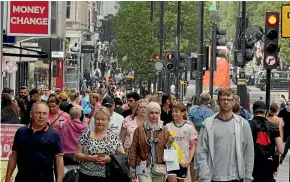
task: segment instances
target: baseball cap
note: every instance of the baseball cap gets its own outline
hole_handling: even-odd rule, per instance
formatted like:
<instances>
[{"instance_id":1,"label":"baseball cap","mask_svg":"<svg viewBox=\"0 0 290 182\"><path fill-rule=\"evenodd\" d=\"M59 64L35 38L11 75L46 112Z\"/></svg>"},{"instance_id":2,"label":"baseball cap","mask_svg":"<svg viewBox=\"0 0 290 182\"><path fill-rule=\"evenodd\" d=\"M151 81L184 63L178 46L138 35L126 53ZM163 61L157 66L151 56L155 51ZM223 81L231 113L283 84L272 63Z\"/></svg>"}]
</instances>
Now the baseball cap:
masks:
<instances>
[{"instance_id":1,"label":"baseball cap","mask_svg":"<svg viewBox=\"0 0 290 182\"><path fill-rule=\"evenodd\" d=\"M104 98L103 99L102 105L105 106L110 106L114 105L114 100L109 96L107 96Z\"/></svg>"},{"instance_id":2,"label":"baseball cap","mask_svg":"<svg viewBox=\"0 0 290 182\"><path fill-rule=\"evenodd\" d=\"M39 93L37 89L33 89L29 91L29 95L39 94L37 93Z\"/></svg>"},{"instance_id":3,"label":"baseball cap","mask_svg":"<svg viewBox=\"0 0 290 182\"><path fill-rule=\"evenodd\" d=\"M266 104L262 101L256 101L255 103L254 101L253 107L253 111L254 113L261 112L265 113L266 111Z\"/></svg>"}]
</instances>

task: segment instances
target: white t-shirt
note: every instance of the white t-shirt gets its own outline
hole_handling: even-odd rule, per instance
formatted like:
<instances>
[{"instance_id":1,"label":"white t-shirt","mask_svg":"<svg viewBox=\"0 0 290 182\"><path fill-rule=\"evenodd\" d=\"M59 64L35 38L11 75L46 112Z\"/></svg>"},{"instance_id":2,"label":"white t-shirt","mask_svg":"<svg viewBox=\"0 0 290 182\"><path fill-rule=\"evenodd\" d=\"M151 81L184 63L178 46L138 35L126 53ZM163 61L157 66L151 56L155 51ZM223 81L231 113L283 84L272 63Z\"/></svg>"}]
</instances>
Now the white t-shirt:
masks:
<instances>
[{"instance_id":1,"label":"white t-shirt","mask_svg":"<svg viewBox=\"0 0 290 182\"><path fill-rule=\"evenodd\" d=\"M169 131L175 131L176 137L175 135L175 140L177 144L182 151L184 162L188 161L189 160L189 156L190 140L198 139L197 138L197 134L192 125L191 125L186 122L182 125L180 126L176 126L174 122L173 122L166 124L166 128L167 127Z\"/></svg>"},{"instance_id":2,"label":"white t-shirt","mask_svg":"<svg viewBox=\"0 0 290 182\"><path fill-rule=\"evenodd\" d=\"M122 125L124 118L123 116L115 112L112 113L114 114L110 117L110 121L108 129L112 130L115 133L119 136L120 134ZM89 127L91 130L95 128L95 125L94 118L93 116L90 120L89 125Z\"/></svg>"}]
</instances>

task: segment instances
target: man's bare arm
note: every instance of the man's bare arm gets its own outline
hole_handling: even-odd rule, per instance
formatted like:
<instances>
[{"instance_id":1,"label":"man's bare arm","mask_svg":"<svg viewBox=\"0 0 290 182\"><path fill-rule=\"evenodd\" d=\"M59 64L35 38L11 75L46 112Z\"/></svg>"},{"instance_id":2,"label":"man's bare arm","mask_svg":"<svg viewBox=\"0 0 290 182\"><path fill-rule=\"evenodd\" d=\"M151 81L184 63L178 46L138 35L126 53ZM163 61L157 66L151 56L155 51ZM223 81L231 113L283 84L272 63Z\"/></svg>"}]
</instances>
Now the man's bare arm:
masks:
<instances>
[{"instance_id":1,"label":"man's bare arm","mask_svg":"<svg viewBox=\"0 0 290 182\"><path fill-rule=\"evenodd\" d=\"M11 178L16 167L17 161L17 153L16 151L12 151L11 156L10 154L9 159L7 169L5 182L11 182Z\"/></svg>"},{"instance_id":2,"label":"man's bare arm","mask_svg":"<svg viewBox=\"0 0 290 182\"><path fill-rule=\"evenodd\" d=\"M56 158L56 162L57 176L57 182L62 182L64 174L64 166L63 155L56 155L55 158Z\"/></svg>"}]
</instances>

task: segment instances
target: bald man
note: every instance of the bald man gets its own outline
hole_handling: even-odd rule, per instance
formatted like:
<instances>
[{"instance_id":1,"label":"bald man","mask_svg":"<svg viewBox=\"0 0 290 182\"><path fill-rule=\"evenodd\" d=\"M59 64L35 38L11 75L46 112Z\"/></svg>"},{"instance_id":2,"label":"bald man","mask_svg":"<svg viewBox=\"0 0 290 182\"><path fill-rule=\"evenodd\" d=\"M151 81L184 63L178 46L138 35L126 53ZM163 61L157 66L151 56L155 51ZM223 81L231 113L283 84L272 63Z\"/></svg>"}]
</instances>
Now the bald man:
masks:
<instances>
[{"instance_id":1,"label":"bald man","mask_svg":"<svg viewBox=\"0 0 290 182\"><path fill-rule=\"evenodd\" d=\"M5 182L10 182L13 173L17 164L18 171L14 182L54 182L54 160L56 164L57 177L56 182L62 182L64 165L63 164L63 149L61 141L60 136L55 130L49 127L48 122L48 116L49 110L48 106L44 103L38 102L33 105L30 114L31 120L31 124L27 126L18 129L15 135L12 149L12 153L9 158Z\"/></svg>"}]
</instances>

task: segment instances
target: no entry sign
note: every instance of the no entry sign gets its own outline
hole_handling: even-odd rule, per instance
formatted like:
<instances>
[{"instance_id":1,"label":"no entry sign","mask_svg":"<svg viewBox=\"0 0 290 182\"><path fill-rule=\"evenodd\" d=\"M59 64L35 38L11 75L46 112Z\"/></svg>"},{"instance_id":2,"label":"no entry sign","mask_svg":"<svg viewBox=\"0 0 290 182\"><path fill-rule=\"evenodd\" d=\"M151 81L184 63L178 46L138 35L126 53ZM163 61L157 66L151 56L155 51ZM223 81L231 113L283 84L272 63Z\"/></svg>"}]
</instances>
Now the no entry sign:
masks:
<instances>
[{"instance_id":1,"label":"no entry sign","mask_svg":"<svg viewBox=\"0 0 290 182\"><path fill-rule=\"evenodd\" d=\"M8 4L8 14L7 29L7 33L8 35L17 36L35 36L37 37L50 36L51 21L51 17L50 2L48 1L10 1Z\"/></svg>"}]
</instances>

